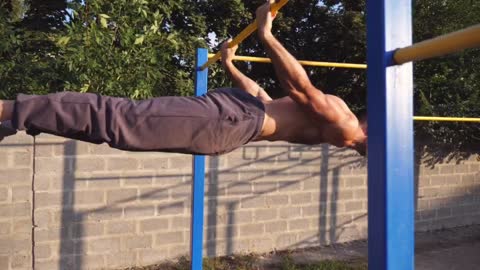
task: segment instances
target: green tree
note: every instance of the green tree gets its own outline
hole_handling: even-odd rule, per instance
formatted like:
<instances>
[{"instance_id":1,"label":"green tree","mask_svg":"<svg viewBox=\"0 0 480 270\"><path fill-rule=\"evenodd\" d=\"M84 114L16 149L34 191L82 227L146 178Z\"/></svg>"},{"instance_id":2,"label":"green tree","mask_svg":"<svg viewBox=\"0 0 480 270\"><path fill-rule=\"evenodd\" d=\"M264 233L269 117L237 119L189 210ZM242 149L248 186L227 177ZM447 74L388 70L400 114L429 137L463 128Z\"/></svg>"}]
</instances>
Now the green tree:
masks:
<instances>
[{"instance_id":1,"label":"green tree","mask_svg":"<svg viewBox=\"0 0 480 270\"><path fill-rule=\"evenodd\" d=\"M73 18L67 25L67 32L56 41L60 49L58 61L67 71L62 78L66 90L99 93L118 96L129 96L135 98L144 98L161 95L184 95L192 93L193 84L191 79L195 48L205 45L205 41L199 37L205 30L205 22L201 16L197 16L198 8L187 4L183 1L161 1L129 0L103 1L90 1L86 4L78 3L72 4Z\"/></svg>"},{"instance_id":2,"label":"green tree","mask_svg":"<svg viewBox=\"0 0 480 270\"><path fill-rule=\"evenodd\" d=\"M44 6L29 10L21 26L9 24L13 31L24 31L30 27L32 21L38 21L42 18L57 18L53 20L44 20L43 25L49 26L40 28L45 35L35 41L42 45L33 56L40 57L43 69L33 69L31 64L18 60L11 72L3 76L9 79L5 88L12 96L16 91L41 93L64 90L99 92L105 94L142 98L159 95L176 94L192 94L192 69L196 47L205 47L209 44L217 44L230 34L234 35L253 20L255 9L264 1L234 1L228 0L206 1L159 1L93 0L88 2L78 1L70 2L71 13L66 13L62 4L50 5L50 13ZM298 58L332 61L364 62L363 5L353 2L329 1L324 3L301 0L292 0L279 17L275 25L278 36ZM364 104L364 77L361 71L332 69L308 69L313 81L328 92L334 92L355 100L355 104ZM278 89L271 66L239 64L248 74L257 79L275 96L284 95ZM254 35L241 46L241 52L251 55L264 55L263 50ZM223 86L228 82L220 66L211 66L211 87ZM19 51L14 49L11 57L23 59L33 46L24 47ZM24 45L33 43L34 39L24 36L18 39ZM352 82L357 91L350 91ZM218 39L210 40L213 32ZM63 27L59 23L58 17L62 19ZM27 82L21 80L27 76ZM50 16L42 16L42 12Z\"/></svg>"},{"instance_id":3,"label":"green tree","mask_svg":"<svg viewBox=\"0 0 480 270\"><path fill-rule=\"evenodd\" d=\"M415 88L415 110L417 115L438 116L474 117L480 117L480 110L478 106L480 99L480 73L478 69L480 62L480 50L474 49L430 60L418 62L414 64ZM431 1L415 1L414 14L414 38L415 42L421 41L477 24L480 16L480 2L468 0L452 1ZM479 138L480 125L474 123L418 122L416 127L418 143L429 145L438 144L453 150L465 150L474 151L478 148L480 137Z\"/></svg>"},{"instance_id":4,"label":"green tree","mask_svg":"<svg viewBox=\"0 0 480 270\"><path fill-rule=\"evenodd\" d=\"M45 1L25 0L14 0L20 2L24 2L23 4L28 6L28 9L24 10L24 17L22 23L23 26L28 29L42 31L49 31L63 29L65 19L68 14L67 11L67 0L53 0Z\"/></svg>"},{"instance_id":5,"label":"green tree","mask_svg":"<svg viewBox=\"0 0 480 270\"><path fill-rule=\"evenodd\" d=\"M65 0L54 0L50 1L41 9L28 9L37 6L39 1L34 1L12 0L0 4L0 45L0 90L0 98L13 98L18 92L29 93L44 93L61 89L58 75L59 69L55 61L56 49L54 41L55 35L62 31L61 25L55 25L50 22L60 20L58 19L52 19L59 15L58 9L58 5L65 4Z\"/></svg>"},{"instance_id":6,"label":"green tree","mask_svg":"<svg viewBox=\"0 0 480 270\"><path fill-rule=\"evenodd\" d=\"M365 1L321 1L291 0L282 10L275 20L273 30L276 36L297 59L338 62L366 63L366 43L364 11L365 7ZM355 110L364 108L366 96L366 73L362 70L357 70L333 68L306 68L312 82L325 92L339 95L348 100ZM257 80L273 96L277 97L286 95L280 88L273 69L272 65L242 63L238 62L235 64L251 77ZM239 14L230 16L229 19L234 18L238 15L244 17L236 23L230 20L226 32L218 32L216 28L212 26L209 31L215 32L220 39L225 39L229 33L235 35L252 21L256 8L265 1L242 1L232 14ZM239 54L258 56L265 56L264 49L254 34L239 46ZM224 79L224 75L220 70L215 70L212 82L220 84L229 83ZM214 1L218 8L213 8L209 10L221 10L221 6L227 6L227 1ZM211 14L207 13L207 18L215 18L215 12L211 11Z\"/></svg>"},{"instance_id":7,"label":"green tree","mask_svg":"<svg viewBox=\"0 0 480 270\"><path fill-rule=\"evenodd\" d=\"M141 98L164 95L191 95L193 91L193 72L195 48L208 46L215 53L222 40L237 34L254 19L255 9L265 1L219 0L89 0L55 0L49 1L11 0L0 3L0 94L0 98L12 98L18 93L44 93L68 90ZM341 62L366 63L365 0L326 0L320 1L290 0L276 19L274 25L275 36L299 59ZM479 61L478 50L470 50L455 55L415 63L415 111L416 115L480 116L477 105L480 100L479 85ZM419 41L476 24L480 15L480 2L470 0L414 1L414 40ZM329 68L306 68L313 83L325 92L339 95L349 103L355 111L366 107L366 74L364 70ZM430 144L435 143L451 146L456 149L467 149L478 145L478 124L421 122L416 124L417 138ZM283 96L271 65L251 63L237 63L240 69L260 83L273 96ZM265 57L265 51L254 34L240 45L239 54ZM214 88L231 84L219 64L210 66L209 87Z\"/></svg>"}]
</instances>

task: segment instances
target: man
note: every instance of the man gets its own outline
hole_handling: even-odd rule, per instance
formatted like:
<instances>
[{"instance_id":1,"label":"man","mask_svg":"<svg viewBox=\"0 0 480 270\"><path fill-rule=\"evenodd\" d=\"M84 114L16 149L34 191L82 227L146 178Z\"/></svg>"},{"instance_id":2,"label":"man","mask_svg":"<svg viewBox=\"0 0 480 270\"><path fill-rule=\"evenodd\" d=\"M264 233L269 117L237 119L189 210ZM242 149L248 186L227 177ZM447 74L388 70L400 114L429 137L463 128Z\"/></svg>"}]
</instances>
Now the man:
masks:
<instances>
[{"instance_id":1,"label":"man","mask_svg":"<svg viewBox=\"0 0 480 270\"><path fill-rule=\"evenodd\" d=\"M162 97L140 101L95 95L64 92L42 96L19 95L15 101L0 101L0 121L4 123L0 133L0 140L16 130L24 130L33 135L43 132L94 143L108 143L111 147L132 151L156 151L214 155L229 152L251 141L285 141L294 143L309 144L329 143L338 147L346 147L354 149L364 156L366 149L367 137L365 120L359 121L342 99L335 96L325 94L313 86L303 68L272 34L271 30L273 17L270 11L270 3L266 3L257 9L258 36L270 56L282 88L288 93L287 97L274 100L256 83L240 72L232 63L237 47L231 48L225 43L222 47L222 64L238 89L216 89L200 97ZM12 128L8 128L9 122Z\"/></svg>"}]
</instances>

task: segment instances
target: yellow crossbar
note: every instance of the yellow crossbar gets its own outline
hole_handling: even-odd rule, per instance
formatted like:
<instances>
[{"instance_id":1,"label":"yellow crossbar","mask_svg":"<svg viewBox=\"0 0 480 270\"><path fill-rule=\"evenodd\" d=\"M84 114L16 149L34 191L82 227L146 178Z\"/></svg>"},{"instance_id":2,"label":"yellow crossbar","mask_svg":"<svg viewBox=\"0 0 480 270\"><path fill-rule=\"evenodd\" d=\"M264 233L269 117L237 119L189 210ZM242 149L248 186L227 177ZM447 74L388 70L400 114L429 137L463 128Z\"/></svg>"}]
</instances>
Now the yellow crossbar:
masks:
<instances>
[{"instance_id":1,"label":"yellow crossbar","mask_svg":"<svg viewBox=\"0 0 480 270\"><path fill-rule=\"evenodd\" d=\"M303 65L306 66L327 67L349 68L358 69L366 69L368 65L364 64L357 64L345 63L325 62L311 61L299 60L298 62ZM233 60L250 62L267 63L271 63L271 59L267 58L258 57L242 56L235 56ZM209 54L209 58L216 56L213 54Z\"/></svg>"},{"instance_id":2,"label":"yellow crossbar","mask_svg":"<svg viewBox=\"0 0 480 270\"><path fill-rule=\"evenodd\" d=\"M480 118L472 118L452 117L436 117L418 116L414 116L414 120L419 121L430 121L449 122L480 122Z\"/></svg>"},{"instance_id":3,"label":"yellow crossbar","mask_svg":"<svg viewBox=\"0 0 480 270\"><path fill-rule=\"evenodd\" d=\"M440 56L470 48L480 47L480 24L477 25L431 39L417 43L411 46L399 49L394 53L394 60L396 64L400 64Z\"/></svg>"},{"instance_id":4,"label":"yellow crossbar","mask_svg":"<svg viewBox=\"0 0 480 270\"><path fill-rule=\"evenodd\" d=\"M254 32L257 28L257 21L255 20L254 22L249 25L239 34L230 42L229 46L232 47L239 44ZM220 59L221 57L221 51L218 51L215 55L215 56L209 59L201 68L203 70ZM277 3L272 4L271 9L272 12L275 12L279 10L288 3L289 0L281 0Z\"/></svg>"}]
</instances>

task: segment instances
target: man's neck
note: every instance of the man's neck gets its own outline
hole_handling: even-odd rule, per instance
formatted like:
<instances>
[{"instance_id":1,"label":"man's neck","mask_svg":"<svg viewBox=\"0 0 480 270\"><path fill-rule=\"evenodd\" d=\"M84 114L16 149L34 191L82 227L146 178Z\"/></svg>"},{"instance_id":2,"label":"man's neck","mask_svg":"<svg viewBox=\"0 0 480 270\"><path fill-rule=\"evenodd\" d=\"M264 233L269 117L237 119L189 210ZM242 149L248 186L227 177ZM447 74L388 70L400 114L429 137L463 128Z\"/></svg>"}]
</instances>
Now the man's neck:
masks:
<instances>
[{"instance_id":1,"label":"man's neck","mask_svg":"<svg viewBox=\"0 0 480 270\"><path fill-rule=\"evenodd\" d=\"M357 149L359 146L364 144L367 138L366 138L365 134L361 128L360 127L357 133L358 134L353 140L345 142L345 147L359 151Z\"/></svg>"}]
</instances>

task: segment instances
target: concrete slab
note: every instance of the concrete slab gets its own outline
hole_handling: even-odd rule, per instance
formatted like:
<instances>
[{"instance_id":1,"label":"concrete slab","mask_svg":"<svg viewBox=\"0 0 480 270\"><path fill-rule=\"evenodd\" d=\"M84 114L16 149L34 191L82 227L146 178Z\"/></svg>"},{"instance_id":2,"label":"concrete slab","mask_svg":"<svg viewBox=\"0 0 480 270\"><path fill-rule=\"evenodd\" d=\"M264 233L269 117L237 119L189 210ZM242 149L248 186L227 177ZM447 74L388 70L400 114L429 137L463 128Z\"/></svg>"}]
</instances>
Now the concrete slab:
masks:
<instances>
[{"instance_id":1,"label":"concrete slab","mask_svg":"<svg viewBox=\"0 0 480 270\"><path fill-rule=\"evenodd\" d=\"M480 225L474 225L476 226L462 227L431 232L421 232L416 234L415 261L415 270L469 270L480 269ZM324 260L341 260L367 262L368 247L366 241L355 241L355 242L340 244L324 247L306 249L289 252L289 256L297 263L312 263ZM265 258L268 264L278 262L280 256L271 255Z\"/></svg>"}]
</instances>

